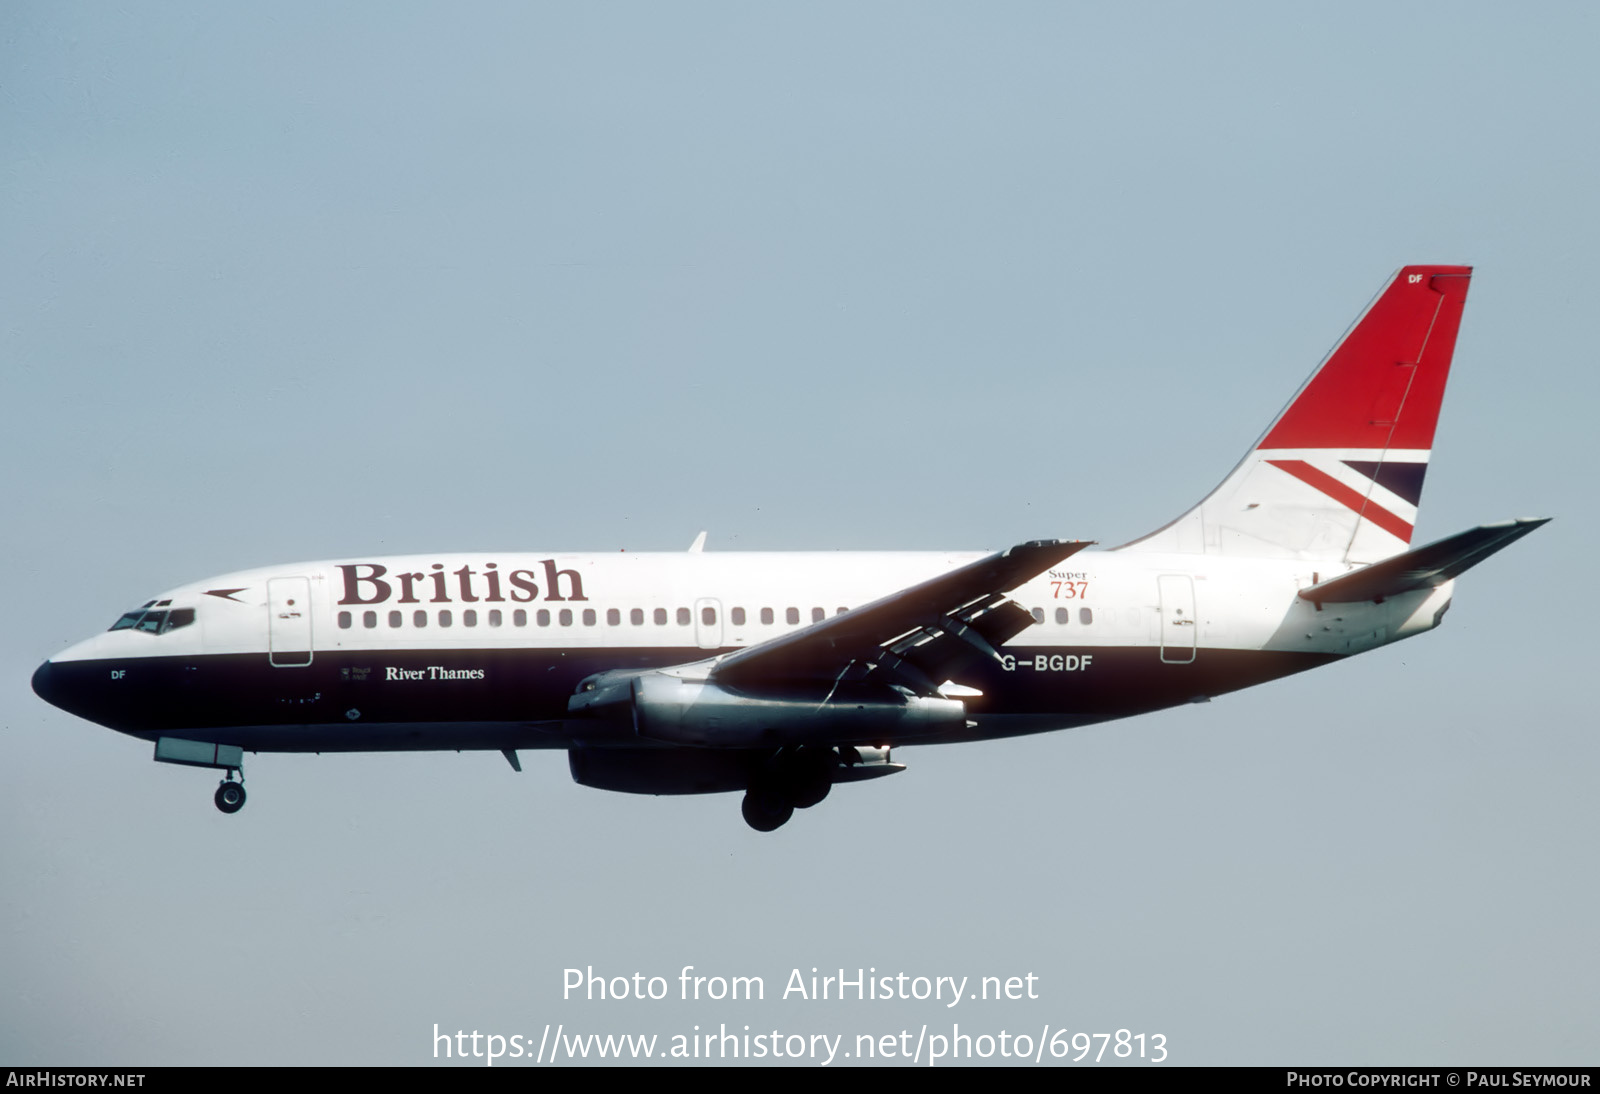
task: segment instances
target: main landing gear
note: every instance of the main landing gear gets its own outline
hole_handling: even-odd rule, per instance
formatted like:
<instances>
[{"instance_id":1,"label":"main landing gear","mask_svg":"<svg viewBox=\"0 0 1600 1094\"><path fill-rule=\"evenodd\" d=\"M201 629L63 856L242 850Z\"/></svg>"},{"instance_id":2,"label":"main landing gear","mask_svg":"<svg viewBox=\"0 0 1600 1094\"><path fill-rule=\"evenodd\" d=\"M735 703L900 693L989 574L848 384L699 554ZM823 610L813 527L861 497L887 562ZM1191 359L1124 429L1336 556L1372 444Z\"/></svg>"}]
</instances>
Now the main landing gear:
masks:
<instances>
[{"instance_id":1,"label":"main landing gear","mask_svg":"<svg viewBox=\"0 0 1600 1094\"><path fill-rule=\"evenodd\" d=\"M797 808L809 808L822 802L831 791L834 770L839 761L832 748L800 747L780 749L753 778L741 804L742 815L750 827L761 832L773 831L787 822Z\"/></svg>"},{"instance_id":2,"label":"main landing gear","mask_svg":"<svg viewBox=\"0 0 1600 1094\"><path fill-rule=\"evenodd\" d=\"M240 781L233 781L234 771L229 769L227 777L221 782L214 796L215 805L222 813L231 814L238 812L245 804L246 794L242 781L242 772Z\"/></svg>"}]
</instances>

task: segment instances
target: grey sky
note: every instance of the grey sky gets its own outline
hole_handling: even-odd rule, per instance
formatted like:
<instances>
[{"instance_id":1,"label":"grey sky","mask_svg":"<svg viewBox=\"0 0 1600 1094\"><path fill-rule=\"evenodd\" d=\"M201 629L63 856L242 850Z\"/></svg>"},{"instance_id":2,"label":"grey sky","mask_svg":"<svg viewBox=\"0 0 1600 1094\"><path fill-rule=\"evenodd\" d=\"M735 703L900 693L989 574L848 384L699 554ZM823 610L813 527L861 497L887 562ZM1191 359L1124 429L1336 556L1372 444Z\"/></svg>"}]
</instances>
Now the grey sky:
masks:
<instances>
[{"instance_id":1,"label":"grey sky","mask_svg":"<svg viewBox=\"0 0 1600 1094\"><path fill-rule=\"evenodd\" d=\"M1161 1032L1176 1063L1594 1062L1597 1003L1594 741L1582 594L1593 516L1597 14L1587 5L901 5L7 5L0 13L0 362L1 548L15 583L0 692L0 1063L430 1063L432 1027L536 1036L547 1021L575 1031L680 1033L719 1025L850 1034L935 1028ZM454 549L679 550L706 527L710 549L995 547L1051 535L1122 542L1165 522L1217 482L1393 269L1411 261L1476 265L1418 533L1424 541L1510 515L1558 519L1466 578L1439 633L1202 707L1032 739L897 752L907 774L840 791L768 838L743 827L736 797L639 799L575 787L562 754L525 754L521 776L494 754L249 757L250 807L223 818L206 773L151 764L148 746L49 709L26 686L36 664L167 585L292 559ZM807 1004L776 999L791 968L1039 977L1041 1000L943 1009L928 1003ZM561 969L589 965L607 973L763 975L768 1000L740 1005L561 1002Z\"/></svg>"}]
</instances>

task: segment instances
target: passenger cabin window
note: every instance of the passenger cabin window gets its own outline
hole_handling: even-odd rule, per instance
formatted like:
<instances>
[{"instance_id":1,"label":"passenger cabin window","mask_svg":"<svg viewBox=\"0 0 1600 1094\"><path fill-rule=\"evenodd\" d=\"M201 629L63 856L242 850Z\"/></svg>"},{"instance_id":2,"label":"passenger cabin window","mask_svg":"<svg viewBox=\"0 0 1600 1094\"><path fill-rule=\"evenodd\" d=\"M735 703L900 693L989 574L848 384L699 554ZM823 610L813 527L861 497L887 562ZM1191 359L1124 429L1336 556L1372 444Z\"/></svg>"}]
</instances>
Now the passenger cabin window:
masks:
<instances>
[{"instance_id":1,"label":"passenger cabin window","mask_svg":"<svg viewBox=\"0 0 1600 1094\"><path fill-rule=\"evenodd\" d=\"M710 606L702 608L701 619L704 625L710 626L716 624L716 610Z\"/></svg>"},{"instance_id":2,"label":"passenger cabin window","mask_svg":"<svg viewBox=\"0 0 1600 1094\"><path fill-rule=\"evenodd\" d=\"M821 622L825 617L825 611L820 607L815 607L812 609L811 616L812 622Z\"/></svg>"},{"instance_id":3,"label":"passenger cabin window","mask_svg":"<svg viewBox=\"0 0 1600 1094\"><path fill-rule=\"evenodd\" d=\"M676 610L676 619L679 626L688 626L691 622L691 613L689 608L681 607Z\"/></svg>"},{"instance_id":4,"label":"passenger cabin window","mask_svg":"<svg viewBox=\"0 0 1600 1094\"><path fill-rule=\"evenodd\" d=\"M500 627L503 623L503 616L501 610L497 609L491 609L488 614L488 625L491 627Z\"/></svg>"},{"instance_id":5,"label":"passenger cabin window","mask_svg":"<svg viewBox=\"0 0 1600 1094\"><path fill-rule=\"evenodd\" d=\"M428 613L424 610L416 610L413 615L413 623L415 627L423 628L427 626Z\"/></svg>"},{"instance_id":6,"label":"passenger cabin window","mask_svg":"<svg viewBox=\"0 0 1600 1094\"><path fill-rule=\"evenodd\" d=\"M439 610L439 625L442 627L450 627L453 621L452 612L449 610Z\"/></svg>"},{"instance_id":7,"label":"passenger cabin window","mask_svg":"<svg viewBox=\"0 0 1600 1094\"><path fill-rule=\"evenodd\" d=\"M520 609L513 611L513 625L517 627L525 627L527 623L527 611ZM544 622L548 623L548 616Z\"/></svg>"},{"instance_id":8,"label":"passenger cabin window","mask_svg":"<svg viewBox=\"0 0 1600 1094\"><path fill-rule=\"evenodd\" d=\"M402 626L403 616L401 611L390 611L388 614L388 625L392 628L398 628Z\"/></svg>"},{"instance_id":9,"label":"passenger cabin window","mask_svg":"<svg viewBox=\"0 0 1600 1094\"><path fill-rule=\"evenodd\" d=\"M1039 607L1035 607L1031 609L1031 614L1035 622L1041 624L1045 622L1045 613L1043 608Z\"/></svg>"},{"instance_id":10,"label":"passenger cabin window","mask_svg":"<svg viewBox=\"0 0 1600 1094\"><path fill-rule=\"evenodd\" d=\"M799 609L794 607L788 607L785 613L786 623L792 625L798 624L800 620Z\"/></svg>"},{"instance_id":11,"label":"passenger cabin window","mask_svg":"<svg viewBox=\"0 0 1600 1094\"><path fill-rule=\"evenodd\" d=\"M1079 610L1079 619L1082 624L1092 624L1093 620L1093 614L1091 609L1086 607Z\"/></svg>"},{"instance_id":12,"label":"passenger cabin window","mask_svg":"<svg viewBox=\"0 0 1600 1094\"><path fill-rule=\"evenodd\" d=\"M620 625L621 621L620 611L617 608L607 609L606 617L607 625L612 626Z\"/></svg>"},{"instance_id":13,"label":"passenger cabin window","mask_svg":"<svg viewBox=\"0 0 1600 1094\"><path fill-rule=\"evenodd\" d=\"M769 607L765 607L760 610L760 620L763 625L771 625L774 621L774 611Z\"/></svg>"},{"instance_id":14,"label":"passenger cabin window","mask_svg":"<svg viewBox=\"0 0 1600 1094\"><path fill-rule=\"evenodd\" d=\"M592 609L584 609L582 615L582 621L584 626L594 626L596 622L596 612Z\"/></svg>"},{"instance_id":15,"label":"passenger cabin window","mask_svg":"<svg viewBox=\"0 0 1600 1094\"><path fill-rule=\"evenodd\" d=\"M1057 624L1064 625L1068 624L1070 620L1070 610L1059 606L1055 611L1055 621Z\"/></svg>"},{"instance_id":16,"label":"passenger cabin window","mask_svg":"<svg viewBox=\"0 0 1600 1094\"><path fill-rule=\"evenodd\" d=\"M340 611L337 616L338 626L342 629L349 629L352 625L352 616L350 612L346 611Z\"/></svg>"},{"instance_id":17,"label":"passenger cabin window","mask_svg":"<svg viewBox=\"0 0 1600 1094\"><path fill-rule=\"evenodd\" d=\"M656 625L666 625L668 621L668 614L665 608L656 608L653 612L653 620Z\"/></svg>"},{"instance_id":18,"label":"passenger cabin window","mask_svg":"<svg viewBox=\"0 0 1600 1094\"><path fill-rule=\"evenodd\" d=\"M462 622L465 627L476 627L478 619L476 610L467 609L462 611Z\"/></svg>"},{"instance_id":19,"label":"passenger cabin window","mask_svg":"<svg viewBox=\"0 0 1600 1094\"><path fill-rule=\"evenodd\" d=\"M363 626L368 629L376 628L378 623L377 612L369 610L363 613Z\"/></svg>"},{"instance_id":20,"label":"passenger cabin window","mask_svg":"<svg viewBox=\"0 0 1600 1094\"><path fill-rule=\"evenodd\" d=\"M550 625L551 619L551 615L549 611L545 609L541 609L536 611L536 624L541 627L546 627Z\"/></svg>"},{"instance_id":21,"label":"passenger cabin window","mask_svg":"<svg viewBox=\"0 0 1600 1094\"><path fill-rule=\"evenodd\" d=\"M558 620L561 626L571 626L573 621L573 615L570 609L563 609L559 611Z\"/></svg>"},{"instance_id":22,"label":"passenger cabin window","mask_svg":"<svg viewBox=\"0 0 1600 1094\"><path fill-rule=\"evenodd\" d=\"M644 614L643 609L635 608L630 610L630 624L636 626L644 625Z\"/></svg>"},{"instance_id":23,"label":"passenger cabin window","mask_svg":"<svg viewBox=\"0 0 1600 1094\"><path fill-rule=\"evenodd\" d=\"M744 625L746 621L746 614L744 608L740 607L733 607L730 613L732 623L737 626Z\"/></svg>"}]
</instances>

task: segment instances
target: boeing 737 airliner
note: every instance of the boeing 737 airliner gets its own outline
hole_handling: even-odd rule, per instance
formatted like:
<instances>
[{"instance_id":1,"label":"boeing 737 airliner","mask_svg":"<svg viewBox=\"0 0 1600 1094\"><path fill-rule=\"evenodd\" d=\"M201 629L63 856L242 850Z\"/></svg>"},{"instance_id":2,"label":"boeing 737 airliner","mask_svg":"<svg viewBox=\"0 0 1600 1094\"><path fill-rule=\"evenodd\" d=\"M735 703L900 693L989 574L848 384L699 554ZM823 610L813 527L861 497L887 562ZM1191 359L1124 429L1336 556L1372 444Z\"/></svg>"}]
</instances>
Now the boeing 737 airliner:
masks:
<instances>
[{"instance_id":1,"label":"boeing 737 airliner","mask_svg":"<svg viewBox=\"0 0 1600 1094\"><path fill-rule=\"evenodd\" d=\"M519 749L566 749L574 779L587 786L644 794L742 792L745 821L765 832L825 798L834 784L894 774L893 746L971 741L1075 727L1197 701L1345 658L1435 628L1448 610L1456 576L1545 522L1525 519L1481 526L1415 549L1409 545L1471 272L1467 266L1410 266L1398 271L1230 476L1194 508L1151 535L1111 550L1089 551L1085 541L1034 540L995 553L755 554L691 550L675 554L459 553L301 563L227 574L164 592L38 668L32 686L50 704L153 744L155 760L223 770L214 802L226 814L244 805L243 752L498 750L520 771Z\"/></svg>"}]
</instances>

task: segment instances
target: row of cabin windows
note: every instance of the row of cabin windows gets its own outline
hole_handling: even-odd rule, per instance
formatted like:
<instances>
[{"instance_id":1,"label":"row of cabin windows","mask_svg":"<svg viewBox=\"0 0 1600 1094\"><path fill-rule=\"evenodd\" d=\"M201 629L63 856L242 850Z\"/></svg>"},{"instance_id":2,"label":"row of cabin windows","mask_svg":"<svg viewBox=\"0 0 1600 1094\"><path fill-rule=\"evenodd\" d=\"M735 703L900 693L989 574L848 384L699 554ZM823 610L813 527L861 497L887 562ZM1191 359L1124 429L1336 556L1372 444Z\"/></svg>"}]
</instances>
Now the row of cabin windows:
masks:
<instances>
[{"instance_id":1,"label":"row of cabin windows","mask_svg":"<svg viewBox=\"0 0 1600 1094\"><path fill-rule=\"evenodd\" d=\"M561 626L573 626L575 617L573 609L561 609L554 613L554 620ZM479 623L479 612L473 608L461 611L461 625L475 628ZM675 623L680 626L690 626L693 617L690 608L680 607L675 610ZM488 627L501 627L504 623L504 613L497 608L485 612ZM511 611L511 625L524 628L529 622L529 611L522 609ZM552 624L552 611L540 608L533 613L536 626L546 627ZM392 610L386 614L389 628L400 628L405 624L404 611ZM708 606L701 608L701 623L711 627L717 623L717 609ZM582 626L593 627L599 623L596 609L583 609L580 614ZM378 627L379 612L369 610L362 613L362 625L369 630ZM420 628L429 626L429 613L425 610L414 610L411 625ZM451 627L455 622L452 610L444 609L436 613L439 627ZM736 626L746 625L746 610L735 606L729 613L731 623ZM641 626L645 624L645 610L633 607L628 614L630 625ZM619 626L622 622L621 609L612 608L605 611L607 626ZM655 608L652 617L655 626L668 625L669 614L666 608ZM350 629L354 624L353 612L340 611L337 619L340 629ZM798 626L801 616L799 608L785 608L785 623ZM775 623L774 608L760 608L759 617L763 626ZM1055 611L1055 623L1063 625L1070 623L1070 610L1059 606ZM1079 608L1079 622L1086 625L1093 622L1092 609ZM815 607L810 610L811 622L820 622L827 616L823 608ZM1035 607L1031 613L1037 623L1045 623L1044 608ZM847 609L841 606L836 613L843 614Z\"/></svg>"},{"instance_id":2,"label":"row of cabin windows","mask_svg":"<svg viewBox=\"0 0 1600 1094\"><path fill-rule=\"evenodd\" d=\"M553 613L546 608L531 613L536 626L549 627L553 620L560 626L572 626L576 620L573 609L561 609ZM673 617L678 626L689 626L694 619L690 608L678 607ZM461 626L478 627L480 613L472 608L461 611ZM505 624L504 613L497 608L484 613L488 627L499 627ZM522 628L528 625L530 613L522 608L511 612L511 625ZM702 625L711 626L717 624L717 609L706 605L700 611ZM582 626L593 627L599 623L596 609L583 609L579 614ZM379 612L369 610L361 613L361 624L370 630L379 625ZM411 613L411 625L419 628L429 626L429 611L416 610ZM405 626L405 612L392 610L386 614L390 629ZM747 621L745 608L735 606L729 613L731 624L742 627ZM447 608L437 612L438 627L452 627L455 622L454 613ZM340 611L336 619L341 630L354 627L354 614L348 611ZM604 612L607 626L621 626L622 610L612 608ZM630 625L643 626L646 618L644 609L634 608L627 613ZM653 624L664 627L669 621L669 611L664 608L655 608L652 614ZM801 620L801 609L790 607L785 609L785 623L797 626ZM774 608L761 608L758 614L762 624L770 625L775 622ZM826 616L825 610L819 606L810 609L811 622L821 622ZM842 615L847 609L841 605L836 611Z\"/></svg>"}]
</instances>

